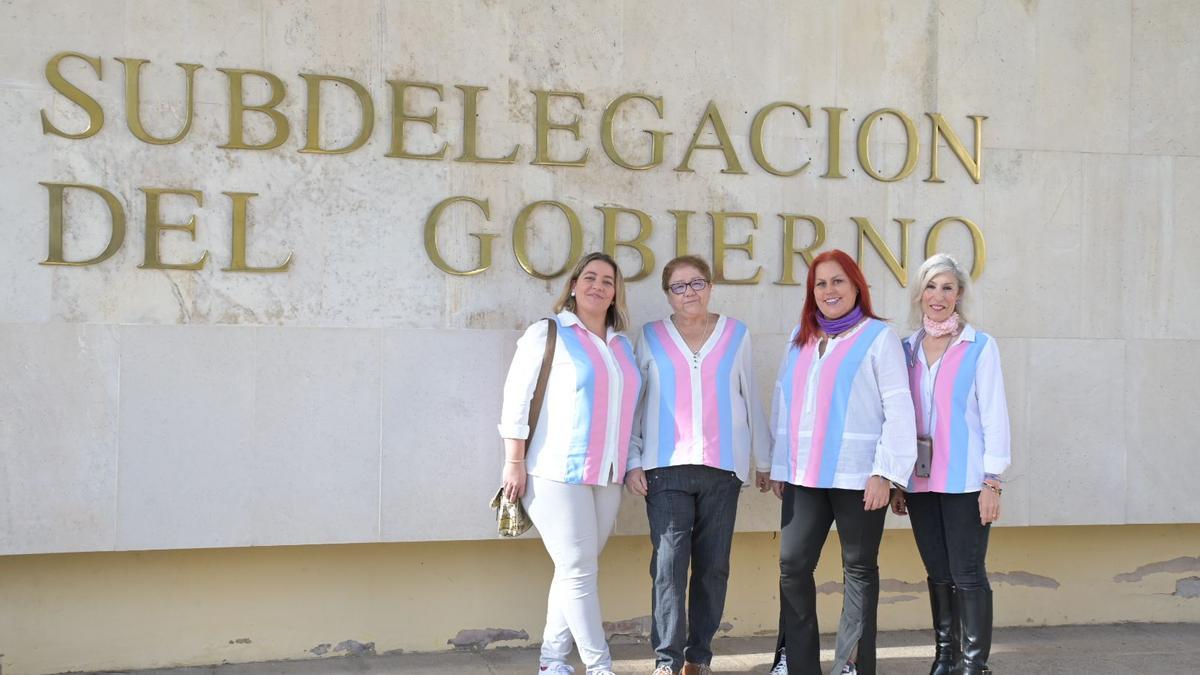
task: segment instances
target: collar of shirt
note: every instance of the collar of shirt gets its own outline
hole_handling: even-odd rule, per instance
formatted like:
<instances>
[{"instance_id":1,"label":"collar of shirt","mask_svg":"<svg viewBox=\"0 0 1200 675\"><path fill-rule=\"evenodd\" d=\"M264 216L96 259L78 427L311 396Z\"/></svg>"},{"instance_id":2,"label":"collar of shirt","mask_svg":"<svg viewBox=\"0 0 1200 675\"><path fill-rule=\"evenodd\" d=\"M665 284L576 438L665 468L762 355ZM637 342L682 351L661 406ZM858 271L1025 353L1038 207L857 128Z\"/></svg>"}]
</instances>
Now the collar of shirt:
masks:
<instances>
[{"instance_id":1,"label":"collar of shirt","mask_svg":"<svg viewBox=\"0 0 1200 675\"><path fill-rule=\"evenodd\" d=\"M558 313L557 317L563 326L579 325L588 330L579 317L573 312L565 309ZM607 326L607 333L605 342L610 343L615 337L621 334L610 326Z\"/></svg>"},{"instance_id":2,"label":"collar of shirt","mask_svg":"<svg viewBox=\"0 0 1200 675\"><path fill-rule=\"evenodd\" d=\"M959 335L952 342L947 348L948 349L961 341L973 342L976 341L976 329L968 323L963 328ZM915 351L921 347L921 339L924 335L924 329L922 328L915 331L908 340L910 347Z\"/></svg>"}]
</instances>

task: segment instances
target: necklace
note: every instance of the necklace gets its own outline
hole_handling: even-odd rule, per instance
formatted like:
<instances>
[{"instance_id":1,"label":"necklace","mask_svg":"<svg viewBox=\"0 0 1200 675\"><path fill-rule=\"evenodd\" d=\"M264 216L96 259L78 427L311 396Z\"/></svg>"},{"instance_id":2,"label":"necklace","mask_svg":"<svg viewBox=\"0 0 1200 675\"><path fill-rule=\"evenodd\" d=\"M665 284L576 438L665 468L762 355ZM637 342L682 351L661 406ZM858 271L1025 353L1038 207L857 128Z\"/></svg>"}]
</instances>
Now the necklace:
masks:
<instances>
[{"instance_id":1,"label":"necklace","mask_svg":"<svg viewBox=\"0 0 1200 675\"><path fill-rule=\"evenodd\" d=\"M688 349L692 351L693 359L696 360L700 351L703 347L707 340L709 327L709 323L711 319L711 314L706 312L704 327L702 331L699 335L700 340L698 348L692 348L682 328L675 319L675 315L670 316L672 321Z\"/></svg>"}]
</instances>

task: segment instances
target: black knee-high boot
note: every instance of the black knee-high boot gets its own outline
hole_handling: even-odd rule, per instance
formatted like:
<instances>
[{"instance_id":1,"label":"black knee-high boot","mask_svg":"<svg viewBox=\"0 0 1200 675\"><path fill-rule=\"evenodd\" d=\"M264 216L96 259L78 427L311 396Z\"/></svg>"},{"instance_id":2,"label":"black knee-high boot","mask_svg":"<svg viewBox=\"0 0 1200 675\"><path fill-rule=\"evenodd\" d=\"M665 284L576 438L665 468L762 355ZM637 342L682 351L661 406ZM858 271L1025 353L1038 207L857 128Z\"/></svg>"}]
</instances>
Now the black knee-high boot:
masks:
<instances>
[{"instance_id":1,"label":"black knee-high boot","mask_svg":"<svg viewBox=\"0 0 1200 675\"><path fill-rule=\"evenodd\" d=\"M928 584L933 626L935 634L935 658L930 671L930 675L951 675L958 661L960 648L959 618L955 609L954 586L948 583L936 583L928 578Z\"/></svg>"},{"instance_id":2,"label":"black knee-high boot","mask_svg":"<svg viewBox=\"0 0 1200 675\"><path fill-rule=\"evenodd\" d=\"M987 665L991 649L993 616L992 607L992 591L987 588L965 590L956 587L955 596L961 618L962 652L961 671L962 675L981 675L993 672Z\"/></svg>"}]
</instances>

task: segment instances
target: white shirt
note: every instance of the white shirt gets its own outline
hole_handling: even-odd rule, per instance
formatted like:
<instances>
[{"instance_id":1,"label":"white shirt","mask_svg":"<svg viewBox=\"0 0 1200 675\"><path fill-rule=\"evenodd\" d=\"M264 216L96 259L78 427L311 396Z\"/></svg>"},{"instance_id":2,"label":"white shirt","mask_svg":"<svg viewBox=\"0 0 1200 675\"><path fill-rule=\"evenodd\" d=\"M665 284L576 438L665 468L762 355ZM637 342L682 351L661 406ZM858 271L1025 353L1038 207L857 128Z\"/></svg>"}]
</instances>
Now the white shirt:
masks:
<instances>
[{"instance_id":1,"label":"white shirt","mask_svg":"<svg viewBox=\"0 0 1200 675\"><path fill-rule=\"evenodd\" d=\"M623 334L609 329L605 340L591 333L572 312L564 311L557 315L558 329L555 351L541 414L533 437L527 445L526 467L528 474L567 483L593 485L623 482L634 415L640 390L640 377L631 341ZM542 363L547 336L547 322L543 320L531 325L520 339L505 382L499 433L503 438L524 439L529 435L528 414L533 393Z\"/></svg>"},{"instance_id":2,"label":"white shirt","mask_svg":"<svg viewBox=\"0 0 1200 675\"><path fill-rule=\"evenodd\" d=\"M934 455L930 478L913 477L908 490L924 492L963 493L980 491L985 474L1001 474L1011 463L1010 426L998 346L991 336L966 324L935 364L929 365L923 347L924 331L918 330L905 341L909 356L910 380L919 434L933 436ZM950 424L953 420L939 418L939 410L958 416L962 424Z\"/></svg>"},{"instance_id":3,"label":"white shirt","mask_svg":"<svg viewBox=\"0 0 1200 675\"><path fill-rule=\"evenodd\" d=\"M770 437L753 378L751 338L745 325L736 319L719 316L711 334L697 352L693 352L670 319L646 323L638 337L637 354L643 381L643 397L636 420L629 458L629 468L651 469L682 465L702 465L733 472L744 482L749 482L750 457L753 453L758 471L768 472Z\"/></svg>"},{"instance_id":4,"label":"white shirt","mask_svg":"<svg viewBox=\"0 0 1200 675\"><path fill-rule=\"evenodd\" d=\"M771 424L774 440L772 455L772 479L809 487L863 490L870 476L878 475L900 484L907 484L916 460L915 415L908 387L905 354L898 337L884 322L870 318L844 334L828 340L823 354L819 354L816 339L799 349L790 343L780 368L772 404Z\"/></svg>"}]
</instances>

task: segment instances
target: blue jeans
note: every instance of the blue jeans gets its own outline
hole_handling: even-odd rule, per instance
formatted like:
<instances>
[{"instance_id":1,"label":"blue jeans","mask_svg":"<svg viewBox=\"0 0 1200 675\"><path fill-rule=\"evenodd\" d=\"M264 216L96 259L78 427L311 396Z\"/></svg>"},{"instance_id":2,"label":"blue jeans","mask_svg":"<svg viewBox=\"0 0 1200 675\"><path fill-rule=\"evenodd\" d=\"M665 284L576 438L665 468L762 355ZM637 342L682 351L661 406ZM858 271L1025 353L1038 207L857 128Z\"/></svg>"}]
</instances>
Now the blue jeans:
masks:
<instances>
[{"instance_id":1,"label":"blue jeans","mask_svg":"<svg viewBox=\"0 0 1200 675\"><path fill-rule=\"evenodd\" d=\"M729 558L739 496L742 482L734 473L700 465L680 465L646 471L648 487L646 504L653 549L649 571L653 580L651 641L656 653L656 665L679 670L685 663L710 664L712 659L711 642L723 615L729 572ZM688 578L689 564L691 568L690 588Z\"/></svg>"}]
</instances>

